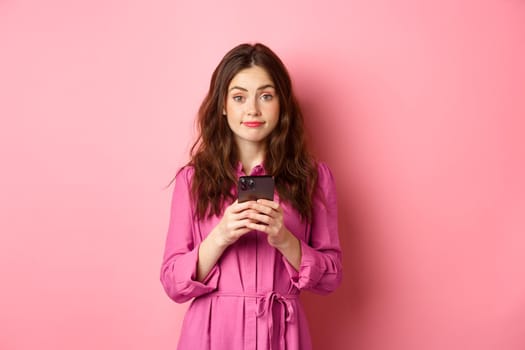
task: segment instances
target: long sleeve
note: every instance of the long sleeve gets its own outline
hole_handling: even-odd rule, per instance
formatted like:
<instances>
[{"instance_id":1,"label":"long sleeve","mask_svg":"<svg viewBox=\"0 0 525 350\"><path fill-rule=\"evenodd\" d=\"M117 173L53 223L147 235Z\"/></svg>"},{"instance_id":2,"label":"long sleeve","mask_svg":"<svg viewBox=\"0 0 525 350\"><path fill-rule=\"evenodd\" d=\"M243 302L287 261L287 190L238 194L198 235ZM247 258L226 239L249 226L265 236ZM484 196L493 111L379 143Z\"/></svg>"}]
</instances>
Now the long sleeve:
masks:
<instances>
[{"instance_id":1,"label":"long sleeve","mask_svg":"<svg viewBox=\"0 0 525 350\"><path fill-rule=\"evenodd\" d=\"M342 278L342 272L341 251L338 234L338 219L335 183L332 173L324 163L320 163L318 167L319 174L318 183L318 190L314 200L312 221L308 242L300 240L302 256L298 272L283 258L284 263L294 285L299 289L309 290L321 294L326 294L332 292L340 285Z\"/></svg>"},{"instance_id":2,"label":"long sleeve","mask_svg":"<svg viewBox=\"0 0 525 350\"><path fill-rule=\"evenodd\" d=\"M172 198L170 219L160 277L161 282L168 296L175 301L181 303L210 292L216 290L220 272L218 266L214 267L203 282L196 281L198 254L200 241L196 243L194 228L194 219L190 194L190 179L193 173L193 168L185 167L177 174Z\"/></svg>"}]
</instances>

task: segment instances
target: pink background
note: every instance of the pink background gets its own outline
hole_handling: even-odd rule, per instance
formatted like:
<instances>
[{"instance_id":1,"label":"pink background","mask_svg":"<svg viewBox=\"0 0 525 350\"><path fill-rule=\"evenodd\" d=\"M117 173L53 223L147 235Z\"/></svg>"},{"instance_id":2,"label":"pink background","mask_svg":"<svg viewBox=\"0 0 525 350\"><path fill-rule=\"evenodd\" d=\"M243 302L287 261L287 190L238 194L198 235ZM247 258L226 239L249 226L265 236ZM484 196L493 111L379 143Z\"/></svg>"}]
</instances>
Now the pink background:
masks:
<instances>
[{"instance_id":1,"label":"pink background","mask_svg":"<svg viewBox=\"0 0 525 350\"><path fill-rule=\"evenodd\" d=\"M176 305L165 296L158 279L171 191L165 188L178 167L184 164L193 135L193 119L215 65L226 51L240 42L262 41L274 49L288 65L305 110L315 152L331 166L338 184L345 274L343 286L330 297L304 295L316 349L402 350L467 349L525 350L525 248L525 2L518 0L466 1L413 1L399 0L219 2L179 1L27 1L1 0L0 5L0 277L0 349L174 349L186 305Z\"/></svg>"}]
</instances>

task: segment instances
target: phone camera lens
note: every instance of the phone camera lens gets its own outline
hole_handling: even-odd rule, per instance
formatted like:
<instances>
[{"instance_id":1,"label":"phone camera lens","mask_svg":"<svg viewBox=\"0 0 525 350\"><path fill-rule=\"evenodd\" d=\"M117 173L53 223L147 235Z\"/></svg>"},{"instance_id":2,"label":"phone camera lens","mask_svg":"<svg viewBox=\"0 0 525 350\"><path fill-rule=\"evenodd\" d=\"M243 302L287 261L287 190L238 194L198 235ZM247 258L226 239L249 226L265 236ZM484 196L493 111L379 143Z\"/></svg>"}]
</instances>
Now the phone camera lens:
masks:
<instances>
[{"instance_id":1,"label":"phone camera lens","mask_svg":"<svg viewBox=\"0 0 525 350\"><path fill-rule=\"evenodd\" d=\"M252 178L247 178L241 177L239 181L240 186L239 186L242 191L250 191L255 189L255 180Z\"/></svg>"},{"instance_id":2,"label":"phone camera lens","mask_svg":"<svg viewBox=\"0 0 525 350\"><path fill-rule=\"evenodd\" d=\"M240 187L242 191L246 191L248 188L248 183L246 182L248 182L246 178L241 178L240 181Z\"/></svg>"}]
</instances>

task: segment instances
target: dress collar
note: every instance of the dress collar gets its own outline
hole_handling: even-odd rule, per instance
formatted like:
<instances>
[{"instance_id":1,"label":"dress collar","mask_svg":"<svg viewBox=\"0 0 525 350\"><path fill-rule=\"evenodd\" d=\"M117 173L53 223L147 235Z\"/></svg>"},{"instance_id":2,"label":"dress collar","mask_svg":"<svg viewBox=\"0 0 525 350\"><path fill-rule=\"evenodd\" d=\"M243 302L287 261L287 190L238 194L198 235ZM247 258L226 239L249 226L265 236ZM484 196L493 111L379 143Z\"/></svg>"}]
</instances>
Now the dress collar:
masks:
<instances>
[{"instance_id":1,"label":"dress collar","mask_svg":"<svg viewBox=\"0 0 525 350\"><path fill-rule=\"evenodd\" d=\"M248 174L252 176L266 175L266 171L262 163L258 165L256 165L252 170L251 174ZM243 169L243 166L241 162L238 162L236 169L237 175L240 176L244 176L246 175Z\"/></svg>"}]
</instances>

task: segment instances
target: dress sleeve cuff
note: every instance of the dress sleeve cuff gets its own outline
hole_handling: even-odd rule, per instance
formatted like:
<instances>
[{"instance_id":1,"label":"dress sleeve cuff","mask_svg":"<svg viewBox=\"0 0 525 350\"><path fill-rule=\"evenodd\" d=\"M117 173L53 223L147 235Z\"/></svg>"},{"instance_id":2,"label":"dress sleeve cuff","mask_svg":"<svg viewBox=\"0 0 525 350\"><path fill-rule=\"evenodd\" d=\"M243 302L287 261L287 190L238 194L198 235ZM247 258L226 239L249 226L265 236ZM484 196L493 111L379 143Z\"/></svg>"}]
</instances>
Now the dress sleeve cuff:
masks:
<instances>
[{"instance_id":1,"label":"dress sleeve cuff","mask_svg":"<svg viewBox=\"0 0 525 350\"><path fill-rule=\"evenodd\" d=\"M292 283L296 288L301 289L308 288L315 285L323 275L323 273L317 266L315 256L316 251L301 240L300 239L301 251L301 263L298 271L292 266L284 256L282 257L285 267L289 274Z\"/></svg>"},{"instance_id":2,"label":"dress sleeve cuff","mask_svg":"<svg viewBox=\"0 0 525 350\"><path fill-rule=\"evenodd\" d=\"M217 289L220 273L219 266L215 265L202 282L196 280L197 277L198 248L197 246L195 249L180 257L177 262L178 267L174 270L177 271L175 279L175 301L184 302L194 297L197 297L212 292Z\"/></svg>"}]
</instances>

